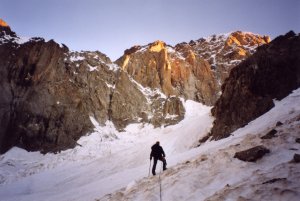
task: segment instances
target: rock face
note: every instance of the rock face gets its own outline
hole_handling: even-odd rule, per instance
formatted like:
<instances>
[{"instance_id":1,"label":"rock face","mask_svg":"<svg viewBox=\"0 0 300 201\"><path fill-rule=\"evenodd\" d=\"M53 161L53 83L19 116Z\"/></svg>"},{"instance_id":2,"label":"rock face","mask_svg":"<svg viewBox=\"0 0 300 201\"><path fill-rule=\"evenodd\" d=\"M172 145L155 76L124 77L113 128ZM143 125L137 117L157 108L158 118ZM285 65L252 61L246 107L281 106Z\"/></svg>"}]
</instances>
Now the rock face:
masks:
<instances>
[{"instance_id":1,"label":"rock face","mask_svg":"<svg viewBox=\"0 0 300 201\"><path fill-rule=\"evenodd\" d=\"M227 78L232 68L239 64L242 61L247 58L255 52L256 48L271 41L269 36L263 36L247 32L236 31L231 33L226 34L214 35L207 38L206 39L202 38L196 41L192 41L188 44L193 48L194 52L209 62L219 84L221 86L226 78Z\"/></svg>"},{"instance_id":2,"label":"rock face","mask_svg":"<svg viewBox=\"0 0 300 201\"><path fill-rule=\"evenodd\" d=\"M232 70L228 79L227 79L222 87L222 94L212 110L212 114L216 117L211 133L212 139L218 139L228 137L231 132L245 125L252 120L263 114L269 110L274 106L273 99L281 99L288 95L293 90L300 86L300 36L292 32L290 32L283 36L279 36L267 45L260 46L255 54L247 59Z\"/></svg>"},{"instance_id":3,"label":"rock face","mask_svg":"<svg viewBox=\"0 0 300 201\"><path fill-rule=\"evenodd\" d=\"M76 141L82 134L92 130L93 126L89 120L89 116L100 107L106 107L100 103L103 97L94 88L97 84L96 75L86 73L78 78L75 76L75 70L65 60L68 49L64 47L62 48L53 41L46 42L42 40L31 40L23 44L15 44L11 42L5 43L0 46L0 50L1 82L0 86L2 91L0 99L1 105L1 121L0 142L1 154L12 146L17 145L28 150L55 151L60 150L67 147L74 146ZM91 99L98 97L97 102ZM80 66L76 71L81 71ZM102 91L109 91L105 89Z\"/></svg>"},{"instance_id":4,"label":"rock face","mask_svg":"<svg viewBox=\"0 0 300 201\"><path fill-rule=\"evenodd\" d=\"M5 24L1 21L0 33L0 153L4 152L13 146L18 146L30 150L38 150L44 152L54 152L75 146L78 139L93 130L94 126L89 118L94 118L103 126L107 120L111 120L120 131L129 123L138 122L152 123L157 126L174 124L183 119L185 111L179 98L173 97L169 98L160 93L145 89L129 77L127 73L121 70L119 66L111 62L106 56L99 52L70 52L66 46L57 44L53 40L46 42L40 38L32 38L28 40L19 37Z\"/></svg>"},{"instance_id":5,"label":"rock face","mask_svg":"<svg viewBox=\"0 0 300 201\"><path fill-rule=\"evenodd\" d=\"M123 56L115 62L120 65L124 71L128 72L134 79L145 87L149 87L153 89L159 89L168 96L170 95L181 96L185 98L201 102L207 105L213 105L220 94L220 87L226 77L233 67L249 56L254 53L257 47L270 41L269 37L256 35L249 33L244 33L239 31L224 35L213 36L206 39L202 38L196 41L192 41L188 43L182 43L178 44L174 47L167 45L161 41L157 41L144 46L135 46L125 51Z\"/></svg>"},{"instance_id":6,"label":"rock face","mask_svg":"<svg viewBox=\"0 0 300 201\"><path fill-rule=\"evenodd\" d=\"M130 75L138 82L145 87L148 87L152 89L158 89L168 96L182 96L188 99L192 99L203 102L207 104L212 104L216 99L216 83L208 63L199 57L194 55L192 51L189 54L189 61L186 61L184 57L172 47L167 45L161 41L157 41L146 46L135 46L130 49L125 51L125 55L115 62L123 67L121 68Z\"/></svg>"}]
</instances>

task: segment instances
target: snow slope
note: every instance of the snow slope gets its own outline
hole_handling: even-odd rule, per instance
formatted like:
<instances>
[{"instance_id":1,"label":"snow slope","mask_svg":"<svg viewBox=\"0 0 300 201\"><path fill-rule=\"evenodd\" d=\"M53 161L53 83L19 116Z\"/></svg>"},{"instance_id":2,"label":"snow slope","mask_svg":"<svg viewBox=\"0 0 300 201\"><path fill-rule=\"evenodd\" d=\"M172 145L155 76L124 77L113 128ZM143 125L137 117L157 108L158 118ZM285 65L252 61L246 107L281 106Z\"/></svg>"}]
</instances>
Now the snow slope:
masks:
<instances>
[{"instance_id":1,"label":"snow slope","mask_svg":"<svg viewBox=\"0 0 300 201\"><path fill-rule=\"evenodd\" d=\"M198 139L206 134L210 129L213 120L210 116L210 108L191 101L185 102L186 111L186 117L180 124L168 127L155 129L151 126L138 124L128 126L125 132L120 133L116 131L112 124L108 121L106 127L100 127L95 120L91 119L95 126L95 132L88 136L81 138L78 142L82 147L79 146L72 150L68 150L55 155L51 154L43 155L37 152L29 153L18 148L14 148L0 157L0 200L10 201L14 200L18 201L35 200L76 200L80 201L85 200L94 200L107 194L115 191L127 185L131 182L148 176L149 165L150 147L159 139L166 153L168 165L173 166L189 157L193 157L195 153L186 153L190 148L194 146Z\"/></svg>"},{"instance_id":2,"label":"snow slope","mask_svg":"<svg viewBox=\"0 0 300 201\"><path fill-rule=\"evenodd\" d=\"M231 137L219 141L207 142L196 148L197 140L204 136L211 128L213 119L210 115L210 108L191 101L185 102L186 112L185 119L177 125L156 129L149 125L136 124L128 126L126 132L118 133L109 121L105 127L101 127L92 119L95 126L95 132L86 137L82 137L78 142L82 146L56 154L43 155L36 152L29 153L16 147L0 157L0 200L11 201L44 200L42 201L58 200L62 201L117 200L160 200L160 190L159 179L161 179L161 198L166 201L187 200L299 200L300 192L300 171L299 164L289 163L295 153L300 153L300 144L295 142L295 138L299 137L300 125L300 88L288 97L279 102L269 112L233 133ZM158 175L148 177L150 148L158 139L167 154L168 170ZM257 145L263 145L270 149L270 153L255 163L244 162L233 158L234 153ZM259 138L275 127L278 132L277 137L267 140ZM282 126L274 126L279 121L283 122ZM159 163L157 173L161 167Z\"/></svg>"},{"instance_id":3,"label":"snow slope","mask_svg":"<svg viewBox=\"0 0 300 201\"><path fill-rule=\"evenodd\" d=\"M195 150L197 157L177 165L164 172L158 178L157 176L143 179L131 184L114 194L106 196L99 200L161 200L173 201L186 200L209 200L214 201L233 200L246 201L250 200L297 201L300 197L300 171L299 164L291 162L295 153L300 154L300 144L295 142L295 139L300 137L300 88L292 94L280 102L276 102L276 106L266 114L251 122L246 126L233 133L231 137L219 141L207 142ZM257 146L258 145L265 145L271 152L255 163L244 162L234 158L233 157L236 152ZM277 137L263 140L260 138L274 128L278 131ZM275 127L279 120L283 125Z\"/></svg>"}]
</instances>

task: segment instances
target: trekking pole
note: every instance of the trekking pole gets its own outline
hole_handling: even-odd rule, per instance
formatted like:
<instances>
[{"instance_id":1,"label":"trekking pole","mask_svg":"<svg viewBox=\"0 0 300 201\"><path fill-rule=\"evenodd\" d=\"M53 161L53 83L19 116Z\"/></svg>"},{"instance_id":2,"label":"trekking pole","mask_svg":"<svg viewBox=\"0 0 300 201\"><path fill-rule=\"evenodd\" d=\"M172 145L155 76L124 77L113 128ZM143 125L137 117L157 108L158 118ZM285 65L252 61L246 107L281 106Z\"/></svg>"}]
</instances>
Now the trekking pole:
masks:
<instances>
[{"instance_id":1,"label":"trekking pole","mask_svg":"<svg viewBox=\"0 0 300 201\"><path fill-rule=\"evenodd\" d=\"M150 164L149 169L148 178L150 175L151 163L151 159L150 160Z\"/></svg>"}]
</instances>

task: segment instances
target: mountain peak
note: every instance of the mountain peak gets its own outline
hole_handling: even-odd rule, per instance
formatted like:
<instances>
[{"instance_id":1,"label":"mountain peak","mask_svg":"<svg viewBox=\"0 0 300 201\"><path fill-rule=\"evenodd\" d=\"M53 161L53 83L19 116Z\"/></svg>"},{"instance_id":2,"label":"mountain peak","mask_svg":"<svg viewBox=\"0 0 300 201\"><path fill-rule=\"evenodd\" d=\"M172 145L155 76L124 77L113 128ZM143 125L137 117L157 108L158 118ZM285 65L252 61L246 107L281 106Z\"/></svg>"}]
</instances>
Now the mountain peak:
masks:
<instances>
[{"instance_id":1,"label":"mountain peak","mask_svg":"<svg viewBox=\"0 0 300 201\"><path fill-rule=\"evenodd\" d=\"M9 26L5 21L0 18L0 27L9 27Z\"/></svg>"},{"instance_id":2,"label":"mountain peak","mask_svg":"<svg viewBox=\"0 0 300 201\"><path fill-rule=\"evenodd\" d=\"M4 20L0 18L0 37L4 36L2 35L7 35L16 36L16 34L12 31L11 30L9 26Z\"/></svg>"},{"instance_id":3,"label":"mountain peak","mask_svg":"<svg viewBox=\"0 0 300 201\"><path fill-rule=\"evenodd\" d=\"M158 40L154 42L149 44L149 50L152 52L159 52L163 49L165 48L166 44L166 43L160 40Z\"/></svg>"},{"instance_id":4,"label":"mountain peak","mask_svg":"<svg viewBox=\"0 0 300 201\"><path fill-rule=\"evenodd\" d=\"M230 46L233 44L235 44L239 46L243 45L244 46L249 46L265 44L269 43L271 41L270 37L265 35L263 36L249 32L236 31L231 33L230 33L226 41L226 45Z\"/></svg>"}]
</instances>

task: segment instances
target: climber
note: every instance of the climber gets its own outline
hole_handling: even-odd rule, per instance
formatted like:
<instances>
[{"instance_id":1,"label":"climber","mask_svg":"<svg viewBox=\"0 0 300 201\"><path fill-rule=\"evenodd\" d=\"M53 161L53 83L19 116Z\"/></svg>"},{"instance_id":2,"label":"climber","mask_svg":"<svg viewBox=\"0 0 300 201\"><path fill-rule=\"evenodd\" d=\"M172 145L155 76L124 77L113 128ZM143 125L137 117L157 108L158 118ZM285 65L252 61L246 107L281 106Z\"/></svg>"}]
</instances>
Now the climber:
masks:
<instances>
[{"instance_id":1,"label":"climber","mask_svg":"<svg viewBox=\"0 0 300 201\"><path fill-rule=\"evenodd\" d=\"M159 141L157 141L151 148L150 161L151 161L153 156L154 160L154 161L152 169L152 174L155 175L156 175L155 171L157 162L157 160L159 160L163 162L163 168L164 172L167 168L166 169L167 162L166 164L165 154L163 149L160 145Z\"/></svg>"}]
</instances>

